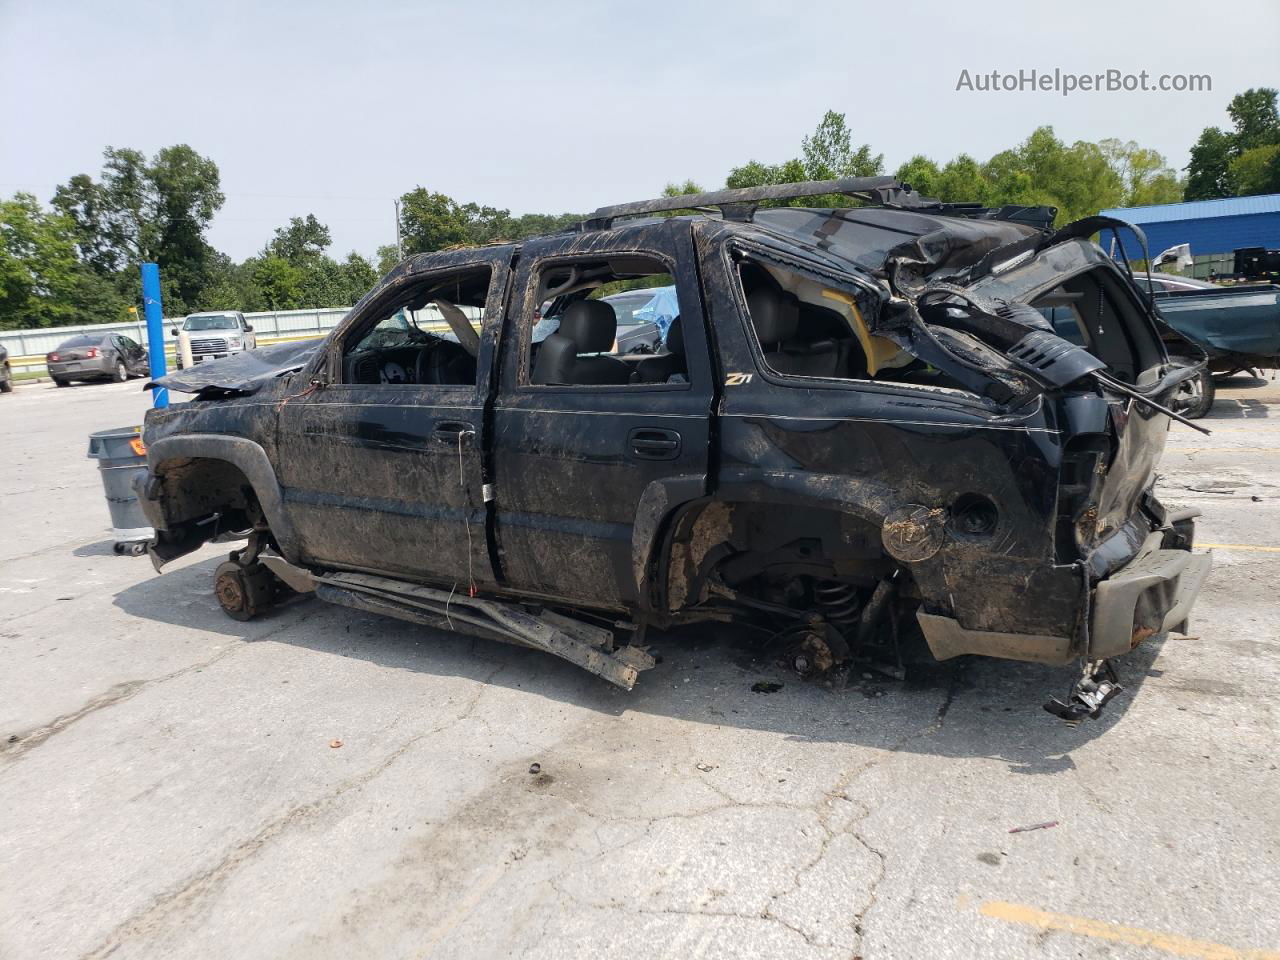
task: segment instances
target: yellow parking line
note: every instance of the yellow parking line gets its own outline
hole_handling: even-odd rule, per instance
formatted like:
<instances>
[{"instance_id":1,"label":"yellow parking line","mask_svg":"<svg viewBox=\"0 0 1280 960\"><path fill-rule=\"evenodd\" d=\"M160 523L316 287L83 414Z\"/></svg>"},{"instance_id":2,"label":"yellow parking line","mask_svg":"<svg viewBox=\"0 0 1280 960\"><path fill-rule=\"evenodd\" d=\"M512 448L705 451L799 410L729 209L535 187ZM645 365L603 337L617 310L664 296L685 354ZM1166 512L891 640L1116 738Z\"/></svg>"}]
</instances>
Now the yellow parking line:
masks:
<instances>
[{"instance_id":1,"label":"yellow parking line","mask_svg":"<svg viewBox=\"0 0 1280 960\"><path fill-rule=\"evenodd\" d=\"M986 916L1043 930L1059 930L1090 938L1162 950L1177 956L1210 960L1280 960L1280 952L1247 949L1243 950L1216 943L1069 915L1052 913L1026 906L1006 902L992 901L983 904L978 911Z\"/></svg>"},{"instance_id":2,"label":"yellow parking line","mask_svg":"<svg viewBox=\"0 0 1280 960\"><path fill-rule=\"evenodd\" d=\"M1220 448L1198 447L1166 447L1164 452L1177 453L1210 453L1263 452L1280 453L1280 447L1224 447Z\"/></svg>"},{"instance_id":3,"label":"yellow parking line","mask_svg":"<svg viewBox=\"0 0 1280 960\"><path fill-rule=\"evenodd\" d=\"M1280 553L1280 547L1236 544L1216 543L1196 543L1194 547L1208 549L1219 549L1255 552Z\"/></svg>"}]
</instances>

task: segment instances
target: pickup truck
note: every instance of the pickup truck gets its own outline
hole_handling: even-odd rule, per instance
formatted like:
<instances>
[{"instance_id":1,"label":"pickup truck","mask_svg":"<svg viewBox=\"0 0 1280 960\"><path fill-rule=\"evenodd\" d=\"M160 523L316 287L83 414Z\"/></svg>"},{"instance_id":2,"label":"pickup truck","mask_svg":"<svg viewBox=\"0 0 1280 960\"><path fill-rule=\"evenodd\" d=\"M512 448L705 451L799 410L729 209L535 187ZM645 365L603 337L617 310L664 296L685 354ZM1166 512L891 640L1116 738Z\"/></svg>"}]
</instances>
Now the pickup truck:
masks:
<instances>
[{"instance_id":1,"label":"pickup truck","mask_svg":"<svg viewBox=\"0 0 1280 960\"><path fill-rule=\"evenodd\" d=\"M1120 688L1110 661L1157 633L1182 629L1211 561L1192 550L1195 511L1166 509L1151 489L1178 390L1198 369L1168 358L1146 297L1090 237L1094 221L1052 230L1053 208L981 208L932 202L889 178L852 178L643 201L601 209L570 232L520 242L412 256L389 273L320 345L283 344L157 380L194 401L147 413L148 472L138 494L157 535L148 550L157 568L213 539L248 538L215 572L215 594L230 617L249 619L290 592L549 651L628 689L652 662L646 631L705 621L748 621L769 637L769 649L804 675L831 673L863 657L902 663L913 651L940 660L971 654L1069 666L1069 693L1045 708L1072 723L1096 714ZM674 285L679 309L659 353L615 355L616 313L598 294L623 282ZM1079 312L1083 346L1057 337L1037 307L1061 300ZM831 209L767 206L770 201L835 193L865 205ZM411 318L431 304L450 323L452 338L421 330ZM532 334L542 310L558 323L539 343ZM721 213L652 217L697 206ZM483 311L478 331L461 308Z\"/></svg>"},{"instance_id":2,"label":"pickup truck","mask_svg":"<svg viewBox=\"0 0 1280 960\"><path fill-rule=\"evenodd\" d=\"M176 328L171 331L173 337L185 332L189 338L193 364L221 359L254 349L256 345L256 334L242 313L235 311L191 314L185 318L180 330ZM182 368L182 358L179 350L178 367Z\"/></svg>"},{"instance_id":3,"label":"pickup truck","mask_svg":"<svg viewBox=\"0 0 1280 960\"><path fill-rule=\"evenodd\" d=\"M1188 417L1200 417L1212 407L1215 390L1213 376L1226 376L1249 368L1273 369L1280 365L1280 285L1268 283L1219 285L1184 277L1157 274L1152 276L1150 286L1157 310L1168 325L1203 350L1208 356L1207 374L1200 380L1198 401L1188 412ZM1139 285L1146 286L1146 277L1138 275Z\"/></svg>"}]
</instances>

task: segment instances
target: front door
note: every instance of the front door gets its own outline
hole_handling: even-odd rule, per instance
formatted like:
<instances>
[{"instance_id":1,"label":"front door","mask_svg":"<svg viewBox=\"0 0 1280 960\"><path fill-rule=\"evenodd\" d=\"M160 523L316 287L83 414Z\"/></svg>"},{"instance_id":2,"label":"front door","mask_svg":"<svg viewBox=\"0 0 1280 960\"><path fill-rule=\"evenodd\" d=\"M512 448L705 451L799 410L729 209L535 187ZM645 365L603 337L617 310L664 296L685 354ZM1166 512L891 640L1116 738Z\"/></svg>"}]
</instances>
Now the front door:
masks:
<instances>
[{"instance_id":1,"label":"front door","mask_svg":"<svg viewBox=\"0 0 1280 960\"><path fill-rule=\"evenodd\" d=\"M524 246L504 333L500 383L494 411L493 445L497 540L506 585L514 590L602 607L627 608L640 603L636 534L637 511L700 495L706 489L712 380L704 316L688 221L672 220L593 236L576 235L535 241ZM608 318L633 308L582 304L583 300L608 302L611 294L642 288L655 290L652 315L668 327L667 342L657 354L618 354Z\"/></svg>"},{"instance_id":2,"label":"front door","mask_svg":"<svg viewBox=\"0 0 1280 960\"><path fill-rule=\"evenodd\" d=\"M120 334L116 339L118 347L129 371L137 375L147 375L147 357L145 352L134 340Z\"/></svg>"},{"instance_id":3,"label":"front door","mask_svg":"<svg viewBox=\"0 0 1280 960\"><path fill-rule=\"evenodd\" d=\"M507 277L510 249L495 248L440 255L416 271L410 265L376 297L358 306L327 346L328 383L282 404L278 424L278 459L285 506L297 530L303 559L318 565L368 570L465 589L492 583L481 489L482 409ZM445 322L441 304L462 312L478 336L460 337Z\"/></svg>"}]
</instances>

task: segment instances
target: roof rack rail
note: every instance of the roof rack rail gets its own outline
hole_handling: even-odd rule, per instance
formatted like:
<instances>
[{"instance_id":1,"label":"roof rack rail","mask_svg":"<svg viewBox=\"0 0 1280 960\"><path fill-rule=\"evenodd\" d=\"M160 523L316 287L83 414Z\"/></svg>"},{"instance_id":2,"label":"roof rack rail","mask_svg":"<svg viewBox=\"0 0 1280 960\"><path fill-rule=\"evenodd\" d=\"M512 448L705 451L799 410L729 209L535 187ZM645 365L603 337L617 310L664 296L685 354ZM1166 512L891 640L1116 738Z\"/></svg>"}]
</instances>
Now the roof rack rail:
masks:
<instances>
[{"instance_id":1,"label":"roof rack rail","mask_svg":"<svg viewBox=\"0 0 1280 960\"><path fill-rule=\"evenodd\" d=\"M840 193L882 205L914 208L936 202L922 200L908 185L888 176L873 177L848 177L828 180L788 183L659 198L600 207L578 226L583 231L607 229L619 218L688 209L717 207L724 219L749 221L760 203L769 200L781 200Z\"/></svg>"}]
</instances>

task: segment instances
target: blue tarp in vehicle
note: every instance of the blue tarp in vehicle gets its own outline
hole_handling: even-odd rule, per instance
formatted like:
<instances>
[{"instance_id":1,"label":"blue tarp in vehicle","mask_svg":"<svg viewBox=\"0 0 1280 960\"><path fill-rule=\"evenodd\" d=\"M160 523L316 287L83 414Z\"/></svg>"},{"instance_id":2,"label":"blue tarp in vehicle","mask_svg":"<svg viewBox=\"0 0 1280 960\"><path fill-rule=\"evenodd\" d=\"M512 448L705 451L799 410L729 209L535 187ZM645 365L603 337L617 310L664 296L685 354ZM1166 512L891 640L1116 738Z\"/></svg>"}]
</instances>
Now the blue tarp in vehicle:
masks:
<instances>
[{"instance_id":1,"label":"blue tarp in vehicle","mask_svg":"<svg viewBox=\"0 0 1280 960\"><path fill-rule=\"evenodd\" d=\"M672 322L679 313L679 309L675 285L653 288L654 297L632 315L635 322L652 322L658 326L664 340Z\"/></svg>"}]
</instances>

